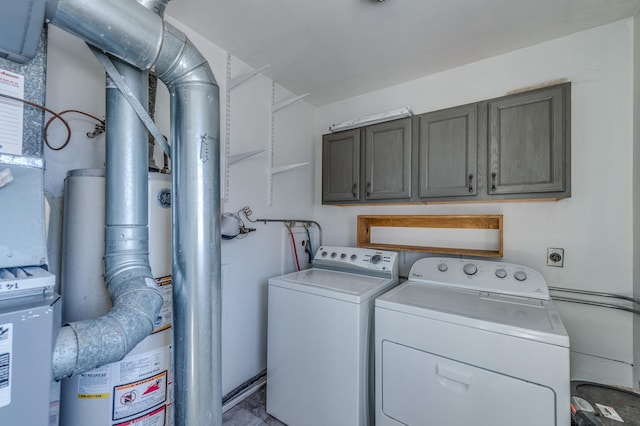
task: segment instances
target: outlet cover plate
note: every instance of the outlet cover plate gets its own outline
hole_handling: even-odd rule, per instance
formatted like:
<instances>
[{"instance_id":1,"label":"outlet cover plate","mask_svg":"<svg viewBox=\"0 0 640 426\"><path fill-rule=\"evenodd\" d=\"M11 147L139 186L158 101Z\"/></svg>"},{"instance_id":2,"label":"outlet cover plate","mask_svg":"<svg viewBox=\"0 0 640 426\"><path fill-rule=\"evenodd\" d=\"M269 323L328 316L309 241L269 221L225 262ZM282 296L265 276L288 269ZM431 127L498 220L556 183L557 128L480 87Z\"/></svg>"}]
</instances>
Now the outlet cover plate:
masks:
<instances>
[{"instance_id":1,"label":"outlet cover plate","mask_svg":"<svg viewBox=\"0 0 640 426\"><path fill-rule=\"evenodd\" d=\"M563 267L564 259L564 248L547 248L547 266L559 267Z\"/></svg>"}]
</instances>

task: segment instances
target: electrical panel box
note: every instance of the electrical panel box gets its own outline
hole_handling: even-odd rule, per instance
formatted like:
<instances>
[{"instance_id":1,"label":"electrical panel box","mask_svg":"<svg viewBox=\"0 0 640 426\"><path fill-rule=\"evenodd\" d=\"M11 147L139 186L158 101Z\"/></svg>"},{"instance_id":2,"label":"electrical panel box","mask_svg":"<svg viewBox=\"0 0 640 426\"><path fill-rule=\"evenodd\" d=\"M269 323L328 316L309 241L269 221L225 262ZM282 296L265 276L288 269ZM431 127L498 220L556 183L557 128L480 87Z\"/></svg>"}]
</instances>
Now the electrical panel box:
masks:
<instances>
[{"instance_id":1,"label":"electrical panel box","mask_svg":"<svg viewBox=\"0 0 640 426\"><path fill-rule=\"evenodd\" d=\"M25 267L23 268L0 268L0 418L3 425L18 425L49 426L58 424L59 402L59 384L52 380L52 352L55 338L60 327L61 315L59 296L53 292L55 277L40 267Z\"/></svg>"},{"instance_id":2,"label":"electrical panel box","mask_svg":"<svg viewBox=\"0 0 640 426\"><path fill-rule=\"evenodd\" d=\"M34 57L36 53L45 16L46 0L4 0L0 6L0 56L19 63L23 63Z\"/></svg>"}]
</instances>

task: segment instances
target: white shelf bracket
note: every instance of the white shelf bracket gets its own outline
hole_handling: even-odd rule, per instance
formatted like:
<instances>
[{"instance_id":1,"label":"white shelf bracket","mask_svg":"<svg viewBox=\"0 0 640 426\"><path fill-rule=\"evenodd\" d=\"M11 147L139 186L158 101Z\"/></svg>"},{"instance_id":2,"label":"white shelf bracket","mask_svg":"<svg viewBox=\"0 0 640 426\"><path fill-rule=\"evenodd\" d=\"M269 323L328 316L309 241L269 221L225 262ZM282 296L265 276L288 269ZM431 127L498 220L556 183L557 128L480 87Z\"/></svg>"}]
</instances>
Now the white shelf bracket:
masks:
<instances>
[{"instance_id":1,"label":"white shelf bracket","mask_svg":"<svg viewBox=\"0 0 640 426\"><path fill-rule=\"evenodd\" d=\"M260 149L262 150L257 150L241 153L230 155L227 158L227 164L230 165L237 163L245 159L252 157L261 153L265 151L264 149Z\"/></svg>"},{"instance_id":2,"label":"white shelf bracket","mask_svg":"<svg viewBox=\"0 0 640 426\"><path fill-rule=\"evenodd\" d=\"M233 89L237 87L243 83L247 81L253 77L259 74L263 71L270 67L270 65L268 64L247 74L236 77L230 80L230 84L229 85L230 89Z\"/></svg>"},{"instance_id":3,"label":"white shelf bracket","mask_svg":"<svg viewBox=\"0 0 640 426\"><path fill-rule=\"evenodd\" d=\"M271 111L275 112L295 102L304 98L309 95L311 93L307 93L302 95L297 96L287 99L281 101L276 104L273 104L273 110Z\"/></svg>"},{"instance_id":4,"label":"white shelf bracket","mask_svg":"<svg viewBox=\"0 0 640 426\"><path fill-rule=\"evenodd\" d=\"M310 164L309 162L302 162L304 163L300 163L285 165L277 167L272 167L269 174L273 175L304 166Z\"/></svg>"}]
</instances>

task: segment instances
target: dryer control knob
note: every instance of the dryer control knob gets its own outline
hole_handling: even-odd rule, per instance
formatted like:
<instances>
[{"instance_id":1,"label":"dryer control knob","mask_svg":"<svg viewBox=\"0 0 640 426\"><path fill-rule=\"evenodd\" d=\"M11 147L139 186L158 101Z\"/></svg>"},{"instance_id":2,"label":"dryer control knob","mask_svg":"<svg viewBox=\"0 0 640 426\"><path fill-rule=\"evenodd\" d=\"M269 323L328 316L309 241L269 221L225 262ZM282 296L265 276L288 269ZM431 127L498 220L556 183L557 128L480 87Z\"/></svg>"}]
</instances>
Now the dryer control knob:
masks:
<instances>
[{"instance_id":1,"label":"dryer control knob","mask_svg":"<svg viewBox=\"0 0 640 426\"><path fill-rule=\"evenodd\" d=\"M502 269L498 269L495 271L495 275L499 278L504 278L508 275L507 274L506 270L501 268Z\"/></svg>"},{"instance_id":2,"label":"dryer control knob","mask_svg":"<svg viewBox=\"0 0 640 426\"><path fill-rule=\"evenodd\" d=\"M322 257L326 257L328 253L327 251L323 251L321 254Z\"/></svg>"},{"instance_id":3,"label":"dryer control knob","mask_svg":"<svg viewBox=\"0 0 640 426\"><path fill-rule=\"evenodd\" d=\"M477 266L474 264L470 263L463 265L463 270L466 275L471 275L469 276L476 274L477 270Z\"/></svg>"},{"instance_id":4,"label":"dryer control knob","mask_svg":"<svg viewBox=\"0 0 640 426\"><path fill-rule=\"evenodd\" d=\"M352 254L350 258L351 261L355 261L357 259L357 255L356 254Z\"/></svg>"},{"instance_id":5,"label":"dryer control knob","mask_svg":"<svg viewBox=\"0 0 640 426\"><path fill-rule=\"evenodd\" d=\"M516 271L514 275L515 279L519 281L525 281L527 278L527 276L525 272L523 271Z\"/></svg>"},{"instance_id":6,"label":"dryer control knob","mask_svg":"<svg viewBox=\"0 0 640 426\"><path fill-rule=\"evenodd\" d=\"M331 258L336 258L337 254L336 252L332 252L331 254Z\"/></svg>"},{"instance_id":7,"label":"dryer control knob","mask_svg":"<svg viewBox=\"0 0 640 426\"><path fill-rule=\"evenodd\" d=\"M340 257L342 259L346 259L347 255L344 253L342 253Z\"/></svg>"},{"instance_id":8,"label":"dryer control knob","mask_svg":"<svg viewBox=\"0 0 640 426\"><path fill-rule=\"evenodd\" d=\"M377 254L371 257L371 263L376 264L381 262L382 260L382 256L378 254Z\"/></svg>"},{"instance_id":9,"label":"dryer control knob","mask_svg":"<svg viewBox=\"0 0 640 426\"><path fill-rule=\"evenodd\" d=\"M448 270L448 266L444 263L440 263L438 266L438 270L441 272L446 272Z\"/></svg>"}]
</instances>

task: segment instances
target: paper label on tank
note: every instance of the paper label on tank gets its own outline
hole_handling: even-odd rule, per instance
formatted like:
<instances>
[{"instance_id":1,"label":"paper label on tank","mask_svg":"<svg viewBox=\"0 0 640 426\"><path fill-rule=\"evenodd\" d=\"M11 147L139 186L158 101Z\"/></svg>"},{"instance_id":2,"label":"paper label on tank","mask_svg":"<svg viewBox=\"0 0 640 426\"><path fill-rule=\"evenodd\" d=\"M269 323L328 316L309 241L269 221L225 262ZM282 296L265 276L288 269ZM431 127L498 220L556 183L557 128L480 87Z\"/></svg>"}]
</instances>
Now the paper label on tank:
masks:
<instances>
[{"instance_id":1,"label":"paper label on tank","mask_svg":"<svg viewBox=\"0 0 640 426\"><path fill-rule=\"evenodd\" d=\"M135 356L131 356L124 359L119 363L119 380L114 386L139 380L145 379L162 371L167 371L170 366L170 347L166 346L156 350L151 351Z\"/></svg>"},{"instance_id":2,"label":"paper label on tank","mask_svg":"<svg viewBox=\"0 0 640 426\"><path fill-rule=\"evenodd\" d=\"M172 324L172 276L161 277L156 278L156 283L162 295L164 302L159 313L154 326L155 327L152 333L156 333L171 328Z\"/></svg>"},{"instance_id":3,"label":"paper label on tank","mask_svg":"<svg viewBox=\"0 0 640 426\"><path fill-rule=\"evenodd\" d=\"M597 408L599 409L603 416L609 419L615 420L621 422L625 422L615 410L614 408L610 406L606 406L598 403L596 403Z\"/></svg>"},{"instance_id":4,"label":"paper label on tank","mask_svg":"<svg viewBox=\"0 0 640 426\"><path fill-rule=\"evenodd\" d=\"M11 378L12 348L13 338L12 323L7 323L5 324L0 324L0 407L6 406L11 403Z\"/></svg>"},{"instance_id":5,"label":"paper label on tank","mask_svg":"<svg viewBox=\"0 0 640 426\"><path fill-rule=\"evenodd\" d=\"M164 426L166 421L166 408L167 407L163 406L155 410L142 416L123 422L114 424L113 426Z\"/></svg>"},{"instance_id":6,"label":"paper label on tank","mask_svg":"<svg viewBox=\"0 0 640 426\"><path fill-rule=\"evenodd\" d=\"M133 416L138 415L153 407L155 407L165 402L167 398L168 372L164 371L147 379L138 381L115 387L114 389L113 412L112 420L118 420Z\"/></svg>"},{"instance_id":7,"label":"paper label on tank","mask_svg":"<svg viewBox=\"0 0 640 426\"><path fill-rule=\"evenodd\" d=\"M96 399L109 398L110 394L111 386L110 382L111 376L110 370L112 365L105 365L80 375L77 380L78 388L77 397L83 399Z\"/></svg>"}]
</instances>

